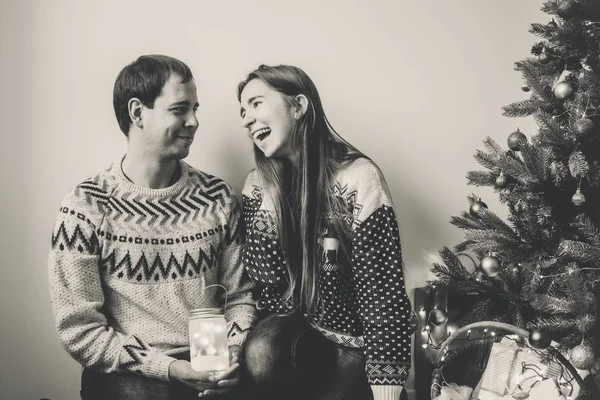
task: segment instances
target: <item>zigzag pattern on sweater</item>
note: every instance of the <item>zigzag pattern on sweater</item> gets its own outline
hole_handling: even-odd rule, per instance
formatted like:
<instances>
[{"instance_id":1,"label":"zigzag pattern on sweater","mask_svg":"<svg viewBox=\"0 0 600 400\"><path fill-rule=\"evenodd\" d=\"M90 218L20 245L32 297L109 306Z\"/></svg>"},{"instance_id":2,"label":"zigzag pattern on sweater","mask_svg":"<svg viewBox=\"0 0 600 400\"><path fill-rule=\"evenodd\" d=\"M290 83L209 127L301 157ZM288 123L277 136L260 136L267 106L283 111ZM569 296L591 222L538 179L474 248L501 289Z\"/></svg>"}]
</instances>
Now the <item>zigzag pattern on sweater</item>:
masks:
<instances>
[{"instance_id":1,"label":"zigzag pattern on sweater","mask_svg":"<svg viewBox=\"0 0 600 400\"><path fill-rule=\"evenodd\" d=\"M191 172L190 174L198 179L203 184L192 189L184 190L176 196L165 201L157 198L146 198L138 194L126 193L119 197L115 196L108 192L108 186L105 180L101 180L100 175L83 182L76 187L75 194L84 197L89 204L96 203L103 208L107 207L116 214L110 217L117 221L128 222L132 220L136 223L158 224L162 225L167 223L176 224L180 222L186 223L189 219L194 219L212 214L218 206L223 207L227 206L227 199L233 196L230 187L224 181L211 175Z\"/></svg>"},{"instance_id":2,"label":"zigzag pattern on sweater","mask_svg":"<svg viewBox=\"0 0 600 400\"><path fill-rule=\"evenodd\" d=\"M132 335L131 339L135 342L131 344L125 344L123 347L123 351L129 356L129 360L120 363L120 367L137 373L141 373L141 367L144 362L143 358L147 357L150 349L136 337Z\"/></svg>"},{"instance_id":3,"label":"zigzag pattern on sweater","mask_svg":"<svg viewBox=\"0 0 600 400\"><path fill-rule=\"evenodd\" d=\"M86 236L83 230L78 223L71 235L69 235L64 221L62 221L57 230L52 235L51 245L52 249L60 249L60 251L70 251L75 249L81 253L96 254L99 249L99 241L96 234L93 230L89 238ZM61 207L62 212L68 211L67 207ZM89 220L86 221L93 226Z\"/></svg>"},{"instance_id":4,"label":"zigzag pattern on sweater","mask_svg":"<svg viewBox=\"0 0 600 400\"><path fill-rule=\"evenodd\" d=\"M120 279L136 280L137 282L146 281L173 280L188 277L195 277L205 273L217 265L219 256L219 249L215 249L212 243L209 249L205 250L198 248L198 253L193 256L186 250L183 260L179 259L172 253L168 256L168 261L163 261L161 254L156 254L150 263L148 258L144 252L134 263L130 251L126 252L124 256L117 260L116 250L114 250L108 255L100 260L100 270L108 274L115 276Z\"/></svg>"},{"instance_id":5,"label":"zigzag pattern on sweater","mask_svg":"<svg viewBox=\"0 0 600 400\"><path fill-rule=\"evenodd\" d=\"M246 329L241 328L236 322L232 322L229 327L227 335L228 338L232 338L241 334L243 334L251 330L253 328L250 326Z\"/></svg>"}]
</instances>

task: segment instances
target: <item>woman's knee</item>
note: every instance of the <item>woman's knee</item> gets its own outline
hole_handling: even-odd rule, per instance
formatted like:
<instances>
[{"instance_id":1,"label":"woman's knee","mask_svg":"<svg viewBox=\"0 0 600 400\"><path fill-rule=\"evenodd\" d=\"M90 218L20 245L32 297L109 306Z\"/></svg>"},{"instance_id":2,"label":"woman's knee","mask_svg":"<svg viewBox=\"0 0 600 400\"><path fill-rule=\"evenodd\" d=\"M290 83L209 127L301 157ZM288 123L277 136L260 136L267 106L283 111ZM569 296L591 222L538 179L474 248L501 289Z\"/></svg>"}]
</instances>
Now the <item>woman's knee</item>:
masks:
<instances>
[{"instance_id":1,"label":"woman's knee","mask_svg":"<svg viewBox=\"0 0 600 400\"><path fill-rule=\"evenodd\" d=\"M271 383L277 380L283 379L288 380L292 363L291 347L293 342L302 331L302 327L297 318L293 316L273 314L264 319L252 330L247 339L245 345L245 358L246 364L251 380L257 383Z\"/></svg>"}]
</instances>

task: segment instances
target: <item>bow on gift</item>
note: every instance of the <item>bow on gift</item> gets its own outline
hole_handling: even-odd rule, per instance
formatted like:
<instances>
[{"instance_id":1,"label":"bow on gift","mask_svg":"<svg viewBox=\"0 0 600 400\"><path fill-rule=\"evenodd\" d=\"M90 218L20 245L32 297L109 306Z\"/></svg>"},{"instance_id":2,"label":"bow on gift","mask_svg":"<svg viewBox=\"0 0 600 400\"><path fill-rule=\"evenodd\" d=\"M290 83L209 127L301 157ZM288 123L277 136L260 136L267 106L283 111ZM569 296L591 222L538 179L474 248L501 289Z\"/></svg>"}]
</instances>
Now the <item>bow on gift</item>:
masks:
<instances>
[{"instance_id":1,"label":"bow on gift","mask_svg":"<svg viewBox=\"0 0 600 400\"><path fill-rule=\"evenodd\" d=\"M441 389L440 393L441 394L432 400L469 400L473 389L467 386L460 386L454 383L444 384Z\"/></svg>"}]
</instances>

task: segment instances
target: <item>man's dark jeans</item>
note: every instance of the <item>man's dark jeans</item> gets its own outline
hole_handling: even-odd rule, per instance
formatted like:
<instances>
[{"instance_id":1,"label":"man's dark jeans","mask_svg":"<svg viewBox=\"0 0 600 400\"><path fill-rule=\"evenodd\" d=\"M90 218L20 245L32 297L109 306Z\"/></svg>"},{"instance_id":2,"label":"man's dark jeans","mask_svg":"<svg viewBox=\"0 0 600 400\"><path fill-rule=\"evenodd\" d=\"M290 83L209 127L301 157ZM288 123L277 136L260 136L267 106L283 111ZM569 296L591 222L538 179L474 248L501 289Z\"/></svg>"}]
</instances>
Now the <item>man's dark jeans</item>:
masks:
<instances>
[{"instance_id":1,"label":"man's dark jeans","mask_svg":"<svg viewBox=\"0 0 600 400\"><path fill-rule=\"evenodd\" d=\"M199 391L179 382L167 382L131 373L116 373L106 374L86 368L83 371L81 381L81 396L82 400L197 400ZM216 400L245 400L249 398L238 395L223 397L210 397ZM183 355L176 358L189 360L189 355Z\"/></svg>"}]
</instances>

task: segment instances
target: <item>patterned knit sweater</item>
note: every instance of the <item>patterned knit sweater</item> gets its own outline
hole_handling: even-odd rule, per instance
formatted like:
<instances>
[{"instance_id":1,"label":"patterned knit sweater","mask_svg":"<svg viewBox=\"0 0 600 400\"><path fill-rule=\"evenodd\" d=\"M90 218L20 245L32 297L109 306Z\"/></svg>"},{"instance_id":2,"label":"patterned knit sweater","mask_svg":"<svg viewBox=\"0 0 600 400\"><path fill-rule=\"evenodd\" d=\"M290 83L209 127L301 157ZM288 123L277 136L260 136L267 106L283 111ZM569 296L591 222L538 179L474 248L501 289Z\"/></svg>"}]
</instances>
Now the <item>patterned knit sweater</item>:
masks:
<instances>
[{"instance_id":1,"label":"patterned knit sweater","mask_svg":"<svg viewBox=\"0 0 600 400\"><path fill-rule=\"evenodd\" d=\"M181 176L177 183L165 189L152 189L135 185L124 176L119 161L101 173L80 184L63 199L52 237L52 246L49 258L49 280L56 325L60 339L67 350L80 364L103 372L128 371L168 381L168 366L175 358L170 356L189 351L188 326L189 310L197 308L223 306L223 289L219 287L204 288L212 284L222 284L228 291L226 314L229 344L242 344L255 319L255 309L251 293L253 284L243 271L241 262L240 219L238 201L232 188L222 180L195 169L181 161Z\"/></svg>"},{"instance_id":2,"label":"patterned knit sweater","mask_svg":"<svg viewBox=\"0 0 600 400\"><path fill-rule=\"evenodd\" d=\"M316 326L325 337L341 345L364 348L366 359L366 373L376 399L397 399L407 377L410 366L410 337L415 328L412 309L404 287L399 231L388 188L379 169L372 161L362 158L349 164L339 172L332 193L345 207L346 215L338 215L352 228L351 259L346 263L338 256L339 242L334 238L322 236L320 240L321 258L319 283L321 294L324 298L324 309L321 320ZM262 185L256 171L252 171L247 178L243 191L243 211L245 240L243 259L248 274L258 283L259 295L257 307L273 312L286 312L292 307L281 300L288 286L285 262L275 221L272 202L263 193Z\"/></svg>"}]
</instances>

